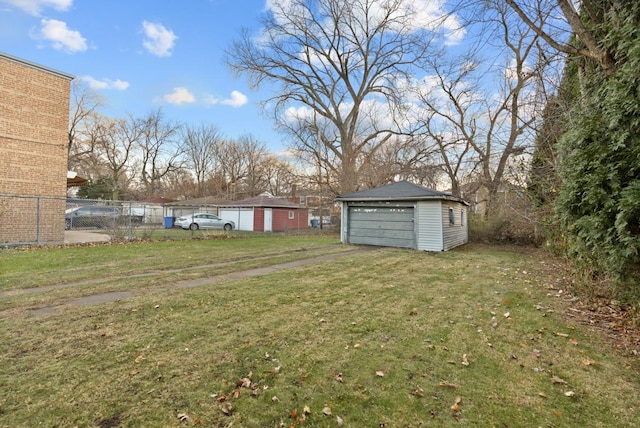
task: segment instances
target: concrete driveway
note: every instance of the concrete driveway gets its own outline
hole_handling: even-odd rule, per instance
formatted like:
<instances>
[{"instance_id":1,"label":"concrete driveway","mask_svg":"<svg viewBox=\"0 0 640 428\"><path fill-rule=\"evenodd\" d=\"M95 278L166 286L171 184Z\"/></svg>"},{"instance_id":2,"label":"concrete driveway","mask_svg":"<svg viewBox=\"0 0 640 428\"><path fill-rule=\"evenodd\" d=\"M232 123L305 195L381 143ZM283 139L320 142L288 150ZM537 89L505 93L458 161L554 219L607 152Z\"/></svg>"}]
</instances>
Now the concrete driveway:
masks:
<instances>
[{"instance_id":1,"label":"concrete driveway","mask_svg":"<svg viewBox=\"0 0 640 428\"><path fill-rule=\"evenodd\" d=\"M89 243L102 242L110 242L110 236L106 234L98 233L88 231L68 230L65 231L64 242L66 244Z\"/></svg>"}]
</instances>

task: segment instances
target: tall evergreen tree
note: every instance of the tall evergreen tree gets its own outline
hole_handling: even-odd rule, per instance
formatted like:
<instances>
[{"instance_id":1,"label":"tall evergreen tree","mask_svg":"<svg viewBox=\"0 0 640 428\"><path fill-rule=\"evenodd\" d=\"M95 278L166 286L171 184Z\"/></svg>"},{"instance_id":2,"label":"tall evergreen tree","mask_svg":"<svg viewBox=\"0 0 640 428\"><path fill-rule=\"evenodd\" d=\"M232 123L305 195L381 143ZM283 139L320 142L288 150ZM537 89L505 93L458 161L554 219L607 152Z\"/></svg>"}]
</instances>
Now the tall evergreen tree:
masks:
<instances>
[{"instance_id":1,"label":"tall evergreen tree","mask_svg":"<svg viewBox=\"0 0 640 428\"><path fill-rule=\"evenodd\" d=\"M585 57L578 59L581 97L569 112L573 122L560 141L560 171L563 183L557 202L558 218L567 238L567 248L576 258L589 264L599 272L610 275L627 284L637 284L640 275L640 4L614 1L590 2L591 9L583 9L582 18L600 37L601 46L610 54L615 65L614 70Z\"/></svg>"}]
</instances>

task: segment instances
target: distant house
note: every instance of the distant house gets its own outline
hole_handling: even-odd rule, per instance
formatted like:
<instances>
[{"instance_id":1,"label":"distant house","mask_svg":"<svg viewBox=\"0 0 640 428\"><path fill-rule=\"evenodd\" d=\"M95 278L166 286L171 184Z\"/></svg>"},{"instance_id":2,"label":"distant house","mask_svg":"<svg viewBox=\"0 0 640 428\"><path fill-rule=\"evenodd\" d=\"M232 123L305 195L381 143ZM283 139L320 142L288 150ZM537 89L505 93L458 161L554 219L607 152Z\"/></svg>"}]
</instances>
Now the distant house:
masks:
<instances>
[{"instance_id":1,"label":"distant house","mask_svg":"<svg viewBox=\"0 0 640 428\"><path fill-rule=\"evenodd\" d=\"M65 200L67 188L67 155L70 85L73 76L0 52L0 212L2 219L0 223L0 244L41 243L60 243L64 241L65 213Z\"/></svg>"},{"instance_id":2,"label":"distant house","mask_svg":"<svg viewBox=\"0 0 640 428\"><path fill-rule=\"evenodd\" d=\"M468 242L467 203L463 200L446 193L436 191L405 181L358 192L340 195L335 199L342 204L341 215L341 241L345 243L410 248L425 251L445 251Z\"/></svg>"},{"instance_id":3,"label":"distant house","mask_svg":"<svg viewBox=\"0 0 640 428\"><path fill-rule=\"evenodd\" d=\"M238 230L266 232L275 232L304 229L309 228L309 220L308 209L301 205L279 198L267 194L263 194L255 197L236 201L218 204L218 215L225 219L234 221Z\"/></svg>"}]
</instances>

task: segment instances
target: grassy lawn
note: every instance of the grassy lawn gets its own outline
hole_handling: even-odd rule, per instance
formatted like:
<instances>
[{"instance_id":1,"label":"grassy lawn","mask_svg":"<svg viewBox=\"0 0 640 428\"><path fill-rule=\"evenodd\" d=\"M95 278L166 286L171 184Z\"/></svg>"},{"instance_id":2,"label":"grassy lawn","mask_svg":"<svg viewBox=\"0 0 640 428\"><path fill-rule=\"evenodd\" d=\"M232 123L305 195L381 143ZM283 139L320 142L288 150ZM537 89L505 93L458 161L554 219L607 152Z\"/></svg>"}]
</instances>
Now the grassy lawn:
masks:
<instances>
[{"instance_id":1,"label":"grassy lawn","mask_svg":"<svg viewBox=\"0 0 640 428\"><path fill-rule=\"evenodd\" d=\"M514 252L502 247L470 246L437 255L389 248L356 253L326 237L265 237L0 251L0 426L162 427L167 426L259 427L415 427L419 426L590 427L640 426L640 367L636 360L619 353L586 326L569 322L562 314L571 303L558 292L559 278L554 276L542 254L534 251ZM253 277L223 280L194 288L172 289L171 284L343 251L343 257ZM69 306L66 310L44 315L35 315L27 308L125 287L133 292L133 298L91 306ZM60 285L38 293L26 292L27 288Z\"/></svg>"}]
</instances>

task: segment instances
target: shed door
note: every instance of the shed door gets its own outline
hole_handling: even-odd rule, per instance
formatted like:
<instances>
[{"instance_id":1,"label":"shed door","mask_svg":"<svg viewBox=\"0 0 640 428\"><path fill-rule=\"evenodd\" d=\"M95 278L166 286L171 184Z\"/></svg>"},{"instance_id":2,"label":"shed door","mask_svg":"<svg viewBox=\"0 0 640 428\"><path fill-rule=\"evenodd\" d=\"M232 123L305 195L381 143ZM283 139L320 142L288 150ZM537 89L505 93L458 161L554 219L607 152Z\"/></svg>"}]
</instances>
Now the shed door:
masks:
<instances>
[{"instance_id":1,"label":"shed door","mask_svg":"<svg viewBox=\"0 0 640 428\"><path fill-rule=\"evenodd\" d=\"M414 221L414 207L386 207L364 206L352 207L349 208L348 228L347 230L349 243L371 245L410 248L416 248Z\"/></svg>"},{"instance_id":2,"label":"shed door","mask_svg":"<svg viewBox=\"0 0 640 428\"><path fill-rule=\"evenodd\" d=\"M273 218L272 213L272 209L270 208L265 208L264 211L264 226L263 230L266 232L271 232L272 230L272 220Z\"/></svg>"}]
</instances>

